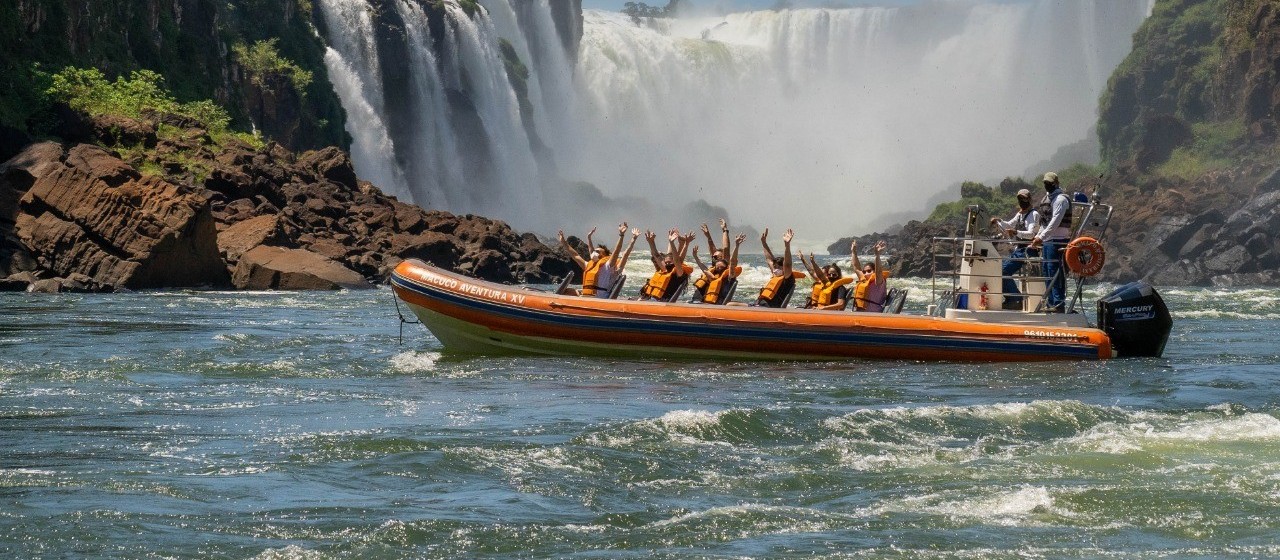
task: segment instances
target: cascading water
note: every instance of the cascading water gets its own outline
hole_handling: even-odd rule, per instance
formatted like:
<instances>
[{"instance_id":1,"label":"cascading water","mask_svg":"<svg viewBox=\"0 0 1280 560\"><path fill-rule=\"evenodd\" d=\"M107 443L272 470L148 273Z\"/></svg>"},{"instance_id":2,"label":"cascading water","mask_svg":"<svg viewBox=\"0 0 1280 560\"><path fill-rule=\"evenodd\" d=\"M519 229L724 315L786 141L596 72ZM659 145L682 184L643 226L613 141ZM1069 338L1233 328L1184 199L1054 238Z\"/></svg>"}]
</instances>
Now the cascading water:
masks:
<instances>
[{"instance_id":1,"label":"cascading water","mask_svg":"<svg viewBox=\"0 0 1280 560\"><path fill-rule=\"evenodd\" d=\"M321 0L333 50L328 61L349 114L358 171L383 187L421 204L489 215L542 231L573 225L584 217L545 212L546 206L570 204L600 220L642 216L645 207L677 207L698 198L726 208L740 223L800 227L810 237L850 234L887 212L922 209L926 199L960 180L996 178L1017 173L1087 135L1096 120L1096 103L1112 70L1130 50L1131 35L1152 8L1153 0L1020 0L927 1L904 7L767 11L661 20L639 27L622 14L586 11L579 52L566 54L549 1L484 0L473 15L448 2L447 24L432 23L419 0ZM359 38L386 34L350 13L372 5L403 22L409 56L394 58L395 45ZM565 181L590 181L608 196L629 197L621 206L596 205L565 195ZM504 46L528 68L527 80L513 79ZM408 74L412 89L384 83L393 73ZM516 88L526 88L524 112Z\"/></svg>"},{"instance_id":2,"label":"cascading water","mask_svg":"<svg viewBox=\"0 0 1280 560\"><path fill-rule=\"evenodd\" d=\"M470 13L455 2L433 3L422 0L321 0L319 4L331 46L325 61L349 116L348 129L353 138L353 156L358 174L397 196L426 207L506 218L525 228L546 224L541 184L545 181L535 156L536 128L525 128L520 102L506 67L501 38L486 10ZM531 107L529 114L556 114L541 107Z\"/></svg>"}]
</instances>

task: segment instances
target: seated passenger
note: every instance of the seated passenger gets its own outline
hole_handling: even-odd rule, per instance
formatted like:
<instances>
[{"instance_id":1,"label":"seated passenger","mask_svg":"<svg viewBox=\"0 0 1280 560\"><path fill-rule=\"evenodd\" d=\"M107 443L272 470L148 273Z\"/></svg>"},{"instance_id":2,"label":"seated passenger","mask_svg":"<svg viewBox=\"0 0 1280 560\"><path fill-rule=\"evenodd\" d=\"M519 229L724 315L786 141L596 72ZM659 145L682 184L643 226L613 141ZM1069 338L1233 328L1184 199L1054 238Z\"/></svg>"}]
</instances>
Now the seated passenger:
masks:
<instances>
[{"instance_id":1,"label":"seated passenger","mask_svg":"<svg viewBox=\"0 0 1280 560\"><path fill-rule=\"evenodd\" d=\"M784 257L774 257L767 242L768 229L766 228L761 236L761 240L766 261L771 265L771 277L762 288L755 302L755 306L778 308L783 306L784 302L795 286L795 277L793 273L792 253L790 243L793 237L793 232L789 229L783 234L784 252Z\"/></svg>"},{"instance_id":2,"label":"seated passenger","mask_svg":"<svg viewBox=\"0 0 1280 560\"><path fill-rule=\"evenodd\" d=\"M857 244L856 240L852 242L851 249L854 271L858 276L858 282L855 289L854 302L856 311L881 312L886 302L888 272L884 270L881 260L881 254L886 244L882 241L877 242L873 248L875 259L874 264L870 263L864 266L860 263L857 251Z\"/></svg>"},{"instance_id":3,"label":"seated passenger","mask_svg":"<svg viewBox=\"0 0 1280 560\"><path fill-rule=\"evenodd\" d=\"M814 255L811 253L807 259L801 250L796 250L800 261L804 266L809 275L814 281L810 295L806 297L804 308L808 309L812 308L823 287L824 280L822 279Z\"/></svg>"},{"instance_id":4,"label":"seated passenger","mask_svg":"<svg viewBox=\"0 0 1280 560\"><path fill-rule=\"evenodd\" d=\"M801 260L806 266L815 281L812 292L807 301L805 307L823 310L844 310L849 300L849 290L848 285L855 280L851 277L843 277L841 269L834 263L828 265L824 268L818 266L816 260L811 253L807 262L801 252Z\"/></svg>"},{"instance_id":5,"label":"seated passenger","mask_svg":"<svg viewBox=\"0 0 1280 560\"><path fill-rule=\"evenodd\" d=\"M562 230L558 232L558 241L583 271L582 288L566 295L578 295L586 297L609 298L610 291L620 274L640 233L638 229L634 230L631 243L622 257L618 258L626 233L627 225L625 222L618 227L619 238L612 252L603 243L593 249L589 260L583 258L568 244ZM588 241L596 230L594 228L588 234Z\"/></svg>"},{"instance_id":6,"label":"seated passenger","mask_svg":"<svg viewBox=\"0 0 1280 560\"><path fill-rule=\"evenodd\" d=\"M728 293L733 280L737 277L741 270L737 265L740 246L745 240L745 235L740 235L736 238L731 257L728 261L721 259L716 260L710 269L706 271L703 278L707 280L701 302L712 304L725 304L730 294Z\"/></svg>"},{"instance_id":7,"label":"seated passenger","mask_svg":"<svg viewBox=\"0 0 1280 560\"><path fill-rule=\"evenodd\" d=\"M650 231L646 232L645 236L650 246L651 255L656 271L641 289L640 300L669 300L673 295L688 279L688 275L694 269L684 263L685 253L694 235L681 236L678 230L672 229L668 237L669 242L668 251L665 255L659 253L654 242L656 235Z\"/></svg>"}]
</instances>

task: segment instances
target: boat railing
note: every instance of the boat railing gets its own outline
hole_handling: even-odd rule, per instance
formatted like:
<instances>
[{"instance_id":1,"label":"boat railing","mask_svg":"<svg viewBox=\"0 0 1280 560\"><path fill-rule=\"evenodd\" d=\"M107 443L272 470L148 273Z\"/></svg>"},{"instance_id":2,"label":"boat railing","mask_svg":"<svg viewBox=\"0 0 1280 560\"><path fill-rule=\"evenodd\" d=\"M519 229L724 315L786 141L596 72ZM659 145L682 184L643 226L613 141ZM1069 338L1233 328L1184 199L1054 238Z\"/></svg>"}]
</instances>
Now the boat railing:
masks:
<instances>
[{"instance_id":1,"label":"boat railing","mask_svg":"<svg viewBox=\"0 0 1280 560\"><path fill-rule=\"evenodd\" d=\"M1032 241L1005 237L1000 230L985 234L977 227L982 208L970 206L965 235L956 237L934 237L932 249L932 302L929 308L929 315L945 316L948 309L987 310L1043 311L1054 279L1046 277L1043 272L1041 251L1031 247ZM1074 202L1072 238L1091 237L1100 241L1105 235L1112 212L1112 206L1098 203L1096 199L1087 203ZM1070 275L1064 266L1057 272L1075 280L1074 289L1064 290L1066 312L1073 313L1079 305L1087 278L1077 275ZM1012 309L1004 307L1005 298L1021 300L1022 304ZM1011 281L1019 288L1017 292L1005 292L1006 281ZM1006 275L1004 269L1020 263L1014 273Z\"/></svg>"}]
</instances>

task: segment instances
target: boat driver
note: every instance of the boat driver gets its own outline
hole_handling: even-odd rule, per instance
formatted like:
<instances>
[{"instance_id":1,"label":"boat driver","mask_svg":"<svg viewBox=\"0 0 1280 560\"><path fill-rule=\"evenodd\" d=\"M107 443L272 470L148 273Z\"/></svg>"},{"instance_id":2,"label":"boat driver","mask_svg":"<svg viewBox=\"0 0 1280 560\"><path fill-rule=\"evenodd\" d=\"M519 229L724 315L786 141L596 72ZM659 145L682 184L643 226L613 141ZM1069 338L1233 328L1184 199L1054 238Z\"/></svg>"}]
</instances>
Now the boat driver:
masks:
<instances>
[{"instance_id":1,"label":"boat driver","mask_svg":"<svg viewBox=\"0 0 1280 560\"><path fill-rule=\"evenodd\" d=\"M1020 189L1016 196L1018 207L1014 215L1008 220L1001 220L996 217L991 217L991 224L1000 228L1008 239L1015 240L1015 247L1002 262L1002 273L1003 310L1022 310L1023 297L1014 278L1023 268L1029 258L1039 258L1039 249L1030 248L1022 241L1028 241L1035 237L1039 230L1040 216L1031 203L1031 192L1027 189Z\"/></svg>"}]
</instances>

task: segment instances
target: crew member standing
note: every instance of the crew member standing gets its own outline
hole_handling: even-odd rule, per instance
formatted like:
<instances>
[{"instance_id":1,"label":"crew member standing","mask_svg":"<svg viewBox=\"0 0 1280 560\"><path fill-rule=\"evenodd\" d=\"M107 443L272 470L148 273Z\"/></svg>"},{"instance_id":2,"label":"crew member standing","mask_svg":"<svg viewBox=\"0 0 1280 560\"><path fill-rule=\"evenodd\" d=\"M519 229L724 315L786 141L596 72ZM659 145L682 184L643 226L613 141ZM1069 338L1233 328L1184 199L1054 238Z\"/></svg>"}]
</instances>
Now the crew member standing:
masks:
<instances>
[{"instance_id":1,"label":"crew member standing","mask_svg":"<svg viewBox=\"0 0 1280 560\"><path fill-rule=\"evenodd\" d=\"M1038 248L1043 245L1043 270L1049 284L1046 305L1046 312L1063 312L1065 305L1066 275L1065 260L1065 247L1070 240L1072 221L1072 208L1071 199L1062 191L1057 174L1050 171L1043 176L1043 184L1047 194L1040 207L1042 227L1033 239L1030 248Z\"/></svg>"}]
</instances>

